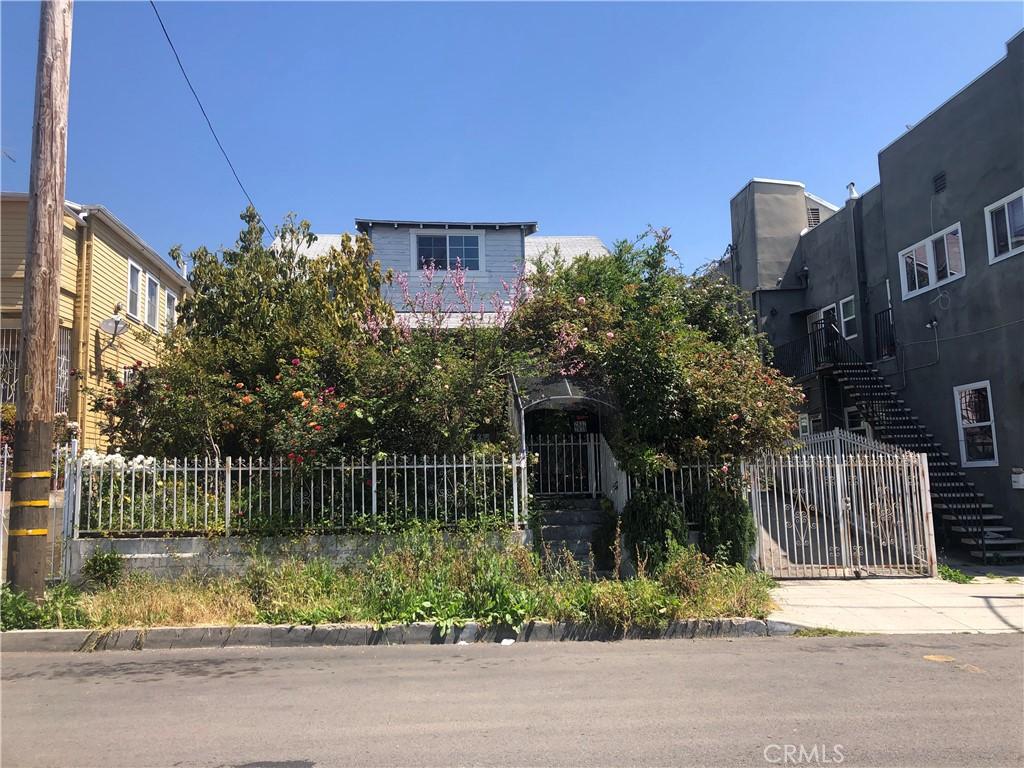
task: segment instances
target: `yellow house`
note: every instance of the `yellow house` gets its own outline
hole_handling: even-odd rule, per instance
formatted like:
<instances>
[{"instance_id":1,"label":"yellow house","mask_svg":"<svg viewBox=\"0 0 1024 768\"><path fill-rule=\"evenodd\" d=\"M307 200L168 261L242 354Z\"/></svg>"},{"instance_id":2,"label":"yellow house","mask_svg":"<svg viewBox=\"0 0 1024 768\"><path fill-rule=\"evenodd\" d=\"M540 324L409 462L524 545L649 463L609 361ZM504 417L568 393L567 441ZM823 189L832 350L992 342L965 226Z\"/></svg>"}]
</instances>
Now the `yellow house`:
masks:
<instances>
[{"instance_id":1,"label":"yellow house","mask_svg":"<svg viewBox=\"0 0 1024 768\"><path fill-rule=\"evenodd\" d=\"M185 294L188 284L182 275L107 209L99 205L81 205L67 201L65 207L60 287L56 412L79 424L81 446L99 448L105 444L99 433L100 417L93 411L85 387L104 387L103 370L110 367L129 377L136 359L148 365L156 361L159 337L175 324L177 303ZM16 383L27 232L28 195L5 192L0 195L0 403L14 402ZM115 338L109 331L115 325L127 329ZM81 381L70 373L80 372Z\"/></svg>"}]
</instances>

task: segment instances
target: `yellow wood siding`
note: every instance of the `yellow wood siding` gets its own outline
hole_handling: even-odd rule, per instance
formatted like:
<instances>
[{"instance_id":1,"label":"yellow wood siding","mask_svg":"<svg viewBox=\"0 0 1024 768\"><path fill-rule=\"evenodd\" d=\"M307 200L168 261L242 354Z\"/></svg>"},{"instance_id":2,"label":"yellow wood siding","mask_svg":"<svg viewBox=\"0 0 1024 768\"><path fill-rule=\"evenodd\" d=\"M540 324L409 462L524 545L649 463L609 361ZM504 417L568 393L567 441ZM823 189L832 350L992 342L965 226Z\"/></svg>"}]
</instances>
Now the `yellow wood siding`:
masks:
<instances>
[{"instance_id":1,"label":"yellow wood siding","mask_svg":"<svg viewBox=\"0 0 1024 768\"><path fill-rule=\"evenodd\" d=\"M120 373L139 359L145 366L158 363L160 341L165 321L165 299L168 288L160 280L147 255L143 254L109 226L97 220L91 224L92 264L90 310L87 324L89 335L88 385L97 392L107 388L103 374L106 368ZM129 329L113 346L107 347L110 337L98 331L99 323L110 317L119 303L122 308L121 316L127 321ZM127 314L129 259L141 269L139 319L132 318ZM101 417L90 407L94 395L90 395L82 425L84 438L89 445L105 446L99 435ZM158 280L156 329L150 328L146 323L146 280L151 275Z\"/></svg>"},{"instance_id":2,"label":"yellow wood siding","mask_svg":"<svg viewBox=\"0 0 1024 768\"><path fill-rule=\"evenodd\" d=\"M26 261L28 210L27 201L17 200L5 200L0 208L0 309L3 319L3 327L20 327L20 315L23 293L24 266ZM60 282L61 290L59 309L60 324L65 327L72 327L78 270L76 221L73 217L65 216Z\"/></svg>"}]
</instances>

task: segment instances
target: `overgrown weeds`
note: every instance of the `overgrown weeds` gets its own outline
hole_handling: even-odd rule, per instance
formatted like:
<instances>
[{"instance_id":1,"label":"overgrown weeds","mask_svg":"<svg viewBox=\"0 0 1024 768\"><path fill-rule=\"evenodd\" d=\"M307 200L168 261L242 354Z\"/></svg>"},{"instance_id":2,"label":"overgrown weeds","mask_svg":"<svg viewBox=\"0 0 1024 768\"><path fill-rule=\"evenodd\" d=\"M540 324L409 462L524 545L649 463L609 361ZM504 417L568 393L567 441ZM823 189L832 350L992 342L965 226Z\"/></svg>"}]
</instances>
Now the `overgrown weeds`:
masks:
<instances>
[{"instance_id":1,"label":"overgrown weeds","mask_svg":"<svg viewBox=\"0 0 1024 768\"><path fill-rule=\"evenodd\" d=\"M740 616L764 617L771 608L770 580L738 566L716 563L695 548L670 543L663 563L648 575L642 564L637 578L597 580L567 553L539 555L505 536L481 530L446 531L426 524L406 531L385 543L360 566L337 566L324 559L273 561L263 555L253 555L244 576L207 578L195 574L175 581L161 581L136 573L123 574L109 587L96 579L85 593L58 584L40 607L3 587L3 628L74 626L98 627L220 625L261 622L280 624L315 624L352 621L382 625L420 621L436 623L444 631L468 621L518 628L533 619L597 625L619 629L658 629L677 619Z\"/></svg>"}]
</instances>

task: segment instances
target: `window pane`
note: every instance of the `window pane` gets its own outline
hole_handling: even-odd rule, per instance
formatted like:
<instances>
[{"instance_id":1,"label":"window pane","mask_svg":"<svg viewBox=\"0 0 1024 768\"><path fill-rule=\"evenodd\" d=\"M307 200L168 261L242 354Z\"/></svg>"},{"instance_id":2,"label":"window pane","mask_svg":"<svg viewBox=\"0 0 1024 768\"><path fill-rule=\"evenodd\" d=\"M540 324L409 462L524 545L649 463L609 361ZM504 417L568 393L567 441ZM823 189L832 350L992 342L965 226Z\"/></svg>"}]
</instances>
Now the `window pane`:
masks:
<instances>
[{"instance_id":1,"label":"window pane","mask_svg":"<svg viewBox=\"0 0 1024 768\"><path fill-rule=\"evenodd\" d=\"M129 272L129 283L128 310L129 314L137 317L139 313L139 298L140 300L139 290L140 270L136 267L130 265Z\"/></svg>"},{"instance_id":2,"label":"window pane","mask_svg":"<svg viewBox=\"0 0 1024 768\"><path fill-rule=\"evenodd\" d=\"M996 256L1004 254L1009 251L1009 240L1006 216L1006 210L1005 205L990 211L994 252Z\"/></svg>"},{"instance_id":3,"label":"window pane","mask_svg":"<svg viewBox=\"0 0 1024 768\"><path fill-rule=\"evenodd\" d=\"M151 326L156 327L158 311L158 296L159 284L151 279L147 284L147 323Z\"/></svg>"},{"instance_id":4,"label":"window pane","mask_svg":"<svg viewBox=\"0 0 1024 768\"><path fill-rule=\"evenodd\" d=\"M973 389L963 390L959 393L961 421L964 425L991 422L988 390L985 386Z\"/></svg>"},{"instance_id":5,"label":"window pane","mask_svg":"<svg viewBox=\"0 0 1024 768\"><path fill-rule=\"evenodd\" d=\"M932 240L933 253L935 262L936 276L938 281L942 281L949 277L944 239L940 237Z\"/></svg>"},{"instance_id":6,"label":"window pane","mask_svg":"<svg viewBox=\"0 0 1024 768\"><path fill-rule=\"evenodd\" d=\"M946 234L944 240L947 268L950 277L960 276L964 272L961 242L961 237L959 229Z\"/></svg>"},{"instance_id":7,"label":"window pane","mask_svg":"<svg viewBox=\"0 0 1024 768\"><path fill-rule=\"evenodd\" d=\"M928 286L930 282L927 253L925 246L921 245L914 249L914 256L916 276L917 276L916 283L918 288Z\"/></svg>"},{"instance_id":8,"label":"window pane","mask_svg":"<svg viewBox=\"0 0 1024 768\"><path fill-rule=\"evenodd\" d=\"M165 329L169 332L174 328L176 321L176 297L168 291L165 300Z\"/></svg>"},{"instance_id":9,"label":"window pane","mask_svg":"<svg viewBox=\"0 0 1024 768\"><path fill-rule=\"evenodd\" d=\"M418 268L422 269L431 264L434 269L447 270L447 251L446 238L442 236L417 236Z\"/></svg>"},{"instance_id":10,"label":"window pane","mask_svg":"<svg viewBox=\"0 0 1024 768\"><path fill-rule=\"evenodd\" d=\"M467 236L464 238L463 261L463 267L468 270L479 270L479 238L476 236Z\"/></svg>"},{"instance_id":11,"label":"window pane","mask_svg":"<svg viewBox=\"0 0 1024 768\"><path fill-rule=\"evenodd\" d=\"M1009 225L1010 249L1014 249L1024 246L1024 197L1018 197L1010 202L1007 206Z\"/></svg>"},{"instance_id":12,"label":"window pane","mask_svg":"<svg viewBox=\"0 0 1024 768\"><path fill-rule=\"evenodd\" d=\"M906 253L904 256L904 263L906 284L907 292L912 292L917 289L915 263L914 258L912 253Z\"/></svg>"},{"instance_id":13,"label":"window pane","mask_svg":"<svg viewBox=\"0 0 1024 768\"><path fill-rule=\"evenodd\" d=\"M964 437L965 457L967 461L991 461L995 459L995 452L992 425L969 427L964 427Z\"/></svg>"}]
</instances>

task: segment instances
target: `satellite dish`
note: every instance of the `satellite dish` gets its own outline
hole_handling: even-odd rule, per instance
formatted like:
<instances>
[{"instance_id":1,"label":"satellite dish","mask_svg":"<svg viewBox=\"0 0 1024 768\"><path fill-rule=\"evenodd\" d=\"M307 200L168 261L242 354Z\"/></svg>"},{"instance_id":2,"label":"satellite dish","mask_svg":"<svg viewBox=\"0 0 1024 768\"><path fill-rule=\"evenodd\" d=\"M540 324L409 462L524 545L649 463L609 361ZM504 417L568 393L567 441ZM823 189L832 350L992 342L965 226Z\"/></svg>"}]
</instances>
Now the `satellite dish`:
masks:
<instances>
[{"instance_id":1,"label":"satellite dish","mask_svg":"<svg viewBox=\"0 0 1024 768\"><path fill-rule=\"evenodd\" d=\"M112 337L112 340L124 334L129 328L121 316L116 314L102 321L99 325L100 330Z\"/></svg>"}]
</instances>

